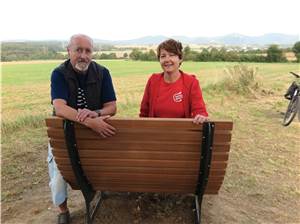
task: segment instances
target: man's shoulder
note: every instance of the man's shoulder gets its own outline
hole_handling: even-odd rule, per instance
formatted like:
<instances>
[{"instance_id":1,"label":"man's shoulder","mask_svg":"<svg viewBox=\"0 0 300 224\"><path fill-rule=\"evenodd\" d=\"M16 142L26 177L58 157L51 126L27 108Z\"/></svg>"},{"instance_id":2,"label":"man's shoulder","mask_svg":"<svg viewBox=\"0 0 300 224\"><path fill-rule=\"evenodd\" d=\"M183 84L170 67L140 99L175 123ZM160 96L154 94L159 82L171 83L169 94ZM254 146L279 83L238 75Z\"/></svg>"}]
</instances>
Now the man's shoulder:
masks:
<instances>
[{"instance_id":1,"label":"man's shoulder","mask_svg":"<svg viewBox=\"0 0 300 224\"><path fill-rule=\"evenodd\" d=\"M68 69L65 67L66 68L62 68L66 65L64 64L68 61L64 61L63 63L58 66L52 71L51 78L51 82L58 83L56 82L64 83L66 82L66 78L64 74L65 74L65 69Z\"/></svg>"},{"instance_id":2,"label":"man's shoulder","mask_svg":"<svg viewBox=\"0 0 300 224\"><path fill-rule=\"evenodd\" d=\"M52 72L51 77L53 79L61 78L60 79L64 77L63 73L59 67L55 68Z\"/></svg>"},{"instance_id":3,"label":"man's shoulder","mask_svg":"<svg viewBox=\"0 0 300 224\"><path fill-rule=\"evenodd\" d=\"M68 68L68 63L70 63L70 59L66 60L55 68L54 68L53 72L57 73L61 73L61 75L64 71L65 70Z\"/></svg>"}]
</instances>

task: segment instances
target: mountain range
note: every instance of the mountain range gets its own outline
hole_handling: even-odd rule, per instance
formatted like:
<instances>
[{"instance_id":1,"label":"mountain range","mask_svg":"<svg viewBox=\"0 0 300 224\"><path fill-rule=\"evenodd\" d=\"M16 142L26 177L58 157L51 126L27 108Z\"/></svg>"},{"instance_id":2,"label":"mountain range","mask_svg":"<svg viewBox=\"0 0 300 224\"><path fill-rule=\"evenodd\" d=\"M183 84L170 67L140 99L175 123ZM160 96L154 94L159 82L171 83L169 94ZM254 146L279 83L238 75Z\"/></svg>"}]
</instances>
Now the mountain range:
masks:
<instances>
[{"instance_id":1,"label":"mountain range","mask_svg":"<svg viewBox=\"0 0 300 224\"><path fill-rule=\"evenodd\" d=\"M295 42L300 41L299 35L292 35L277 33L270 33L259 36L248 36L240 34L235 33L226 35L222 36L202 37L173 36L168 37L160 35L154 36L146 36L139 38L127 40L119 40L113 41L107 40L95 39L95 43L99 43L117 45L149 45L154 44L156 45L165 40L169 38L175 39L185 44L199 44L208 45L212 44L231 45L235 45L239 46L246 45L260 45L260 46L273 44L289 46L292 46Z\"/></svg>"}]
</instances>

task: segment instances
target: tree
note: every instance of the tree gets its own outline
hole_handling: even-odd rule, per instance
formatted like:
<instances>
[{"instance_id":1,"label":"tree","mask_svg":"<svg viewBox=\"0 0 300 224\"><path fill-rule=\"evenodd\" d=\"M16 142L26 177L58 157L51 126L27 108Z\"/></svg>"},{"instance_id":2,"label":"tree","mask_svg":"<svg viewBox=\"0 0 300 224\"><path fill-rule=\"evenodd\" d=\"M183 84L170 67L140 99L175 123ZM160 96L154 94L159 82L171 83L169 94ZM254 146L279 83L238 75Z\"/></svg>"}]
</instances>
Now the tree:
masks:
<instances>
[{"instance_id":1,"label":"tree","mask_svg":"<svg viewBox=\"0 0 300 224\"><path fill-rule=\"evenodd\" d=\"M297 56L297 61L300 62L300 41L299 41L295 43L292 49L295 54L296 58Z\"/></svg>"},{"instance_id":2,"label":"tree","mask_svg":"<svg viewBox=\"0 0 300 224\"><path fill-rule=\"evenodd\" d=\"M188 46L186 46L183 51L183 54L184 60L189 61L187 60L195 61L197 60L199 56L198 52L197 52L193 50L190 50L192 49Z\"/></svg>"},{"instance_id":3,"label":"tree","mask_svg":"<svg viewBox=\"0 0 300 224\"><path fill-rule=\"evenodd\" d=\"M136 48L134 49L133 49L131 53L130 52L129 57L133 60L139 60L141 57L142 52L140 51Z\"/></svg>"},{"instance_id":4,"label":"tree","mask_svg":"<svg viewBox=\"0 0 300 224\"><path fill-rule=\"evenodd\" d=\"M277 46L279 45L271 45L267 50L267 61L270 62L279 62L284 61L283 53L281 49Z\"/></svg>"},{"instance_id":5,"label":"tree","mask_svg":"<svg viewBox=\"0 0 300 224\"><path fill-rule=\"evenodd\" d=\"M149 49L148 58L150 61L156 61L157 59L157 57L155 52L152 48L150 51Z\"/></svg>"},{"instance_id":6,"label":"tree","mask_svg":"<svg viewBox=\"0 0 300 224\"><path fill-rule=\"evenodd\" d=\"M200 61L209 61L210 59L210 53L207 49L203 49L199 55L198 56L197 60Z\"/></svg>"},{"instance_id":7,"label":"tree","mask_svg":"<svg viewBox=\"0 0 300 224\"><path fill-rule=\"evenodd\" d=\"M188 45L184 48L183 53L184 55L188 55L191 51L191 49Z\"/></svg>"}]
</instances>

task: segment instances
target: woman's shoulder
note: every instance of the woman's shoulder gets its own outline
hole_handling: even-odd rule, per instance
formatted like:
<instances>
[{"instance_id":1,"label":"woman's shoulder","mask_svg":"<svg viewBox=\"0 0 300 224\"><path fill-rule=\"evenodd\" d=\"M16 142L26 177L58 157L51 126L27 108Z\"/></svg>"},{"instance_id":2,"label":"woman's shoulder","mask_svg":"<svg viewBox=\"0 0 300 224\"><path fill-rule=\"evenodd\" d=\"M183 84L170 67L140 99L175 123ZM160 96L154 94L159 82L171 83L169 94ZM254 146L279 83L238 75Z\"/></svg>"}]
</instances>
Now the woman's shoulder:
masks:
<instances>
[{"instance_id":1,"label":"woman's shoulder","mask_svg":"<svg viewBox=\"0 0 300 224\"><path fill-rule=\"evenodd\" d=\"M162 78L162 73L155 73L151 74L151 76L149 77L149 81L156 81L160 80L161 76Z\"/></svg>"},{"instance_id":2,"label":"woman's shoulder","mask_svg":"<svg viewBox=\"0 0 300 224\"><path fill-rule=\"evenodd\" d=\"M189 73L188 73L181 71L182 75L183 75L183 79L188 82L192 82L196 80L197 80L197 78L195 74Z\"/></svg>"}]
</instances>

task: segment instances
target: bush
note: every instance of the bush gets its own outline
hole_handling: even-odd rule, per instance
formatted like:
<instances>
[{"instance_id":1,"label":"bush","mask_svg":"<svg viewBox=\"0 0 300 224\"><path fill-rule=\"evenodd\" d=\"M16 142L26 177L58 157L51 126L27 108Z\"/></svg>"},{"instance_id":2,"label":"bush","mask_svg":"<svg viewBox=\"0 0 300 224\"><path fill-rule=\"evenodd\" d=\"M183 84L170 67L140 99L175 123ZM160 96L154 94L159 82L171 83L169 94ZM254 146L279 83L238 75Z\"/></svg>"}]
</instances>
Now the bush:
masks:
<instances>
[{"instance_id":1,"label":"bush","mask_svg":"<svg viewBox=\"0 0 300 224\"><path fill-rule=\"evenodd\" d=\"M225 71L229 77L229 78L223 81L226 83L224 83L228 90L230 90L237 93L243 93L241 94L252 92L258 89L259 85L256 79L258 69L256 68L245 66L247 65L236 65L225 70Z\"/></svg>"},{"instance_id":2,"label":"bush","mask_svg":"<svg viewBox=\"0 0 300 224\"><path fill-rule=\"evenodd\" d=\"M254 95L255 91L257 91L260 87L259 83L257 79L258 68L255 68L251 67L241 64L230 67L225 70L226 76L227 78L215 84L206 87L205 90L210 92L214 91L215 92L221 92L228 91L236 94L249 95Z\"/></svg>"}]
</instances>

